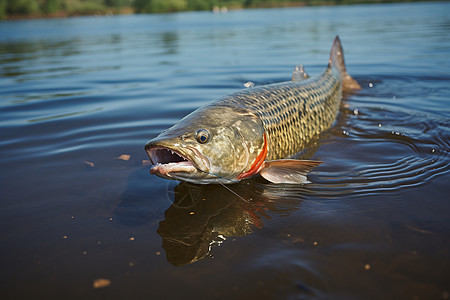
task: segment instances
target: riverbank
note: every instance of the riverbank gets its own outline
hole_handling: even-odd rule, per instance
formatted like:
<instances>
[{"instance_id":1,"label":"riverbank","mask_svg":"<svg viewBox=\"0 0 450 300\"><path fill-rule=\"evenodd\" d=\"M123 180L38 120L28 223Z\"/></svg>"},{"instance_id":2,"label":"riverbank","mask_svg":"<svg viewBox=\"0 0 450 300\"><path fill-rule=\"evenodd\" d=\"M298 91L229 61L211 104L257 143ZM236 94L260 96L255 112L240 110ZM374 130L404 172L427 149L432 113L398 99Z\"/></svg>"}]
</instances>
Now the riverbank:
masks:
<instances>
[{"instance_id":1,"label":"riverbank","mask_svg":"<svg viewBox=\"0 0 450 300\"><path fill-rule=\"evenodd\" d=\"M45 13L39 12L28 14L14 14L5 16L2 18L0 20L16 20L39 19L53 19L74 17L83 16L102 16L125 15L135 14L135 9L132 7L122 7L118 9L113 9L105 7L106 8L90 11L80 11L76 10L72 11L60 11L49 13Z\"/></svg>"},{"instance_id":2,"label":"riverbank","mask_svg":"<svg viewBox=\"0 0 450 300\"><path fill-rule=\"evenodd\" d=\"M224 12L231 10L253 8L292 7L305 6L324 6L379 3L410 2L427 2L427 0L297 0L205 0L106 0L0 0L0 20L34 19L43 18L62 18L91 15L96 16L109 16L121 14L148 13L165 13L187 11L203 11Z\"/></svg>"}]
</instances>

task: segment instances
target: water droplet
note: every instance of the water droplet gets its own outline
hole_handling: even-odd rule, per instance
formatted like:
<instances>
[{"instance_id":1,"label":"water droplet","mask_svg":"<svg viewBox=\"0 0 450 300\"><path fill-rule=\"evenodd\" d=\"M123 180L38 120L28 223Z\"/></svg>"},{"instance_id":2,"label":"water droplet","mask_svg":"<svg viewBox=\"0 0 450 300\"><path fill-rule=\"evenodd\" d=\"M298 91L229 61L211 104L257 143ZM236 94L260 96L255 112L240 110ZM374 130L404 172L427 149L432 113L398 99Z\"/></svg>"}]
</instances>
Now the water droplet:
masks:
<instances>
[{"instance_id":1,"label":"water droplet","mask_svg":"<svg viewBox=\"0 0 450 300\"><path fill-rule=\"evenodd\" d=\"M245 83L244 82L244 87L248 88L256 86L255 85L253 82L249 81Z\"/></svg>"}]
</instances>

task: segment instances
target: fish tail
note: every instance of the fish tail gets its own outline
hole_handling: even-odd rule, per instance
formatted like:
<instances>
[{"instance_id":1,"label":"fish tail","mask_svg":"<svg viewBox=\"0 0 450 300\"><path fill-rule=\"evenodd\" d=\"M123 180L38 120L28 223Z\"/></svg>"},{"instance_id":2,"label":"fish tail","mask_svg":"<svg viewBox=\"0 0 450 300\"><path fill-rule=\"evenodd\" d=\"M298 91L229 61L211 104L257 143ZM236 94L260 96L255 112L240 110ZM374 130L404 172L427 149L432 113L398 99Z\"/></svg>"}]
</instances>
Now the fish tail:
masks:
<instances>
[{"instance_id":1,"label":"fish tail","mask_svg":"<svg viewBox=\"0 0 450 300\"><path fill-rule=\"evenodd\" d=\"M343 84L343 90L356 90L361 89L361 87L356 80L355 80L347 73L344 58L344 54L341 42L339 36L336 36L332 46L329 63L329 67L333 67L337 69L342 76Z\"/></svg>"}]
</instances>

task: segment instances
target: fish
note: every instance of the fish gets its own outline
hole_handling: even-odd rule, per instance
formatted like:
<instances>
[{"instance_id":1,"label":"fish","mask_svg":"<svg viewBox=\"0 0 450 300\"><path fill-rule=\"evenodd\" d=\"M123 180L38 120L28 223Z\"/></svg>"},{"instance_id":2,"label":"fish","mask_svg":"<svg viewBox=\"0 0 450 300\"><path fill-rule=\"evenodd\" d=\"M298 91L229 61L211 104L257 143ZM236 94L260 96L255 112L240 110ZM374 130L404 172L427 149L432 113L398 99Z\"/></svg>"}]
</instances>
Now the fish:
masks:
<instances>
[{"instance_id":1,"label":"fish","mask_svg":"<svg viewBox=\"0 0 450 300\"><path fill-rule=\"evenodd\" d=\"M186 116L177 123L146 143L145 150L153 166L149 172L163 178L189 182L197 184L231 184L257 176L261 176L272 183L281 184L303 184L309 182L306 175L323 161L295 159L295 155L302 151L311 139L332 126L337 116L343 93L361 89L360 85L347 73L342 45L338 35L333 42L327 67L323 73L313 77L308 76L302 64L295 66L291 81L251 87L223 96L199 108Z\"/></svg>"}]
</instances>

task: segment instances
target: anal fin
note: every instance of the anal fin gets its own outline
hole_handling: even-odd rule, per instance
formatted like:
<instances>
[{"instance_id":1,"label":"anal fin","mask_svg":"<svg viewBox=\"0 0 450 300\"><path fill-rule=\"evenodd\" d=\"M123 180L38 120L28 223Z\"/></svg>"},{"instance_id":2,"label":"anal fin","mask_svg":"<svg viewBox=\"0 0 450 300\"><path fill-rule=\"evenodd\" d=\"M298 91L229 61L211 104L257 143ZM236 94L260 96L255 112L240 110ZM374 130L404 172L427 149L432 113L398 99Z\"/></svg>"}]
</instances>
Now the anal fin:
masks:
<instances>
[{"instance_id":1,"label":"anal fin","mask_svg":"<svg viewBox=\"0 0 450 300\"><path fill-rule=\"evenodd\" d=\"M300 184L309 183L306 176L313 168L321 164L321 161L307 160L283 159L281 160L266 161L264 164L264 168L258 173L264 178L269 181L273 183Z\"/></svg>"}]
</instances>

